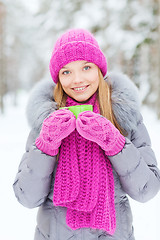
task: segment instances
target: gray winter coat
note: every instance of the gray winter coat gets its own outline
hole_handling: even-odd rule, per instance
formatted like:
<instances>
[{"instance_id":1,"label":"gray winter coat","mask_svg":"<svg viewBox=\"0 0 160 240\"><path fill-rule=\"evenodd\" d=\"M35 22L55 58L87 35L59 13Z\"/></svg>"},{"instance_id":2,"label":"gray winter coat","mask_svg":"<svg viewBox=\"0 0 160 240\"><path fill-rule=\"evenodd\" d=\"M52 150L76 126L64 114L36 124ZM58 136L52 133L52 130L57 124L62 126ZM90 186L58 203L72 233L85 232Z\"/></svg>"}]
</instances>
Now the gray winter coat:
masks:
<instances>
[{"instance_id":1,"label":"gray winter coat","mask_svg":"<svg viewBox=\"0 0 160 240\"><path fill-rule=\"evenodd\" d=\"M127 195L140 202L146 202L156 195L160 188L160 174L154 154L151 148L150 138L144 125L142 117L139 111L138 94L136 87L127 77L121 74L116 74L110 73L109 77L112 87L112 105L114 113L119 123L127 132L126 142L122 151L118 154L109 158L113 167L115 186L116 229L114 236L111 236L102 230L98 230L86 228L75 230L70 229L66 224L66 207L55 207L52 202L54 181L57 163L56 156L51 157L38 150L34 143L39 134L43 121L50 113L56 110L56 104L53 98L53 91L54 85L52 81L48 82L39 82L32 91L27 108L27 112L28 120L32 128L27 141L26 150L22 158L16 178L13 187L18 201L26 207L31 208L39 207L35 236L34 240L112 240L134 240L134 236L132 224L132 215Z\"/></svg>"}]
</instances>

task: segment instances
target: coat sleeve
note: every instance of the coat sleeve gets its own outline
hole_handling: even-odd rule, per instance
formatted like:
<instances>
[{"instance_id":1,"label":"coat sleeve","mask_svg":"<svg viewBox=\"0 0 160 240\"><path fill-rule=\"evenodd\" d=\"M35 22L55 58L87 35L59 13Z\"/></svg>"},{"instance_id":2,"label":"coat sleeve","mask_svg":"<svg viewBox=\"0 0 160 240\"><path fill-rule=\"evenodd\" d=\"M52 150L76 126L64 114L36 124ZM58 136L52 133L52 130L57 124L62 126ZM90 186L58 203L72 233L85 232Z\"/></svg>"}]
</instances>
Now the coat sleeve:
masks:
<instances>
[{"instance_id":1,"label":"coat sleeve","mask_svg":"<svg viewBox=\"0 0 160 240\"><path fill-rule=\"evenodd\" d=\"M15 194L19 202L26 207L30 208L34 208L42 204L46 199L50 191L50 187L52 178L52 175L54 168L56 160L56 156L50 156L45 154L35 147L34 143L35 139L35 135L33 130L32 130L29 135L26 146L26 151L23 156L19 166L18 173L17 173L13 187Z\"/></svg>"},{"instance_id":2,"label":"coat sleeve","mask_svg":"<svg viewBox=\"0 0 160 240\"><path fill-rule=\"evenodd\" d=\"M143 122L143 119L141 118L137 125L137 130L132 131L130 140L126 137L126 142L124 147L120 153L116 155L109 158L115 170L119 176L122 186L125 192L132 198L140 202L145 202L151 199L156 195L160 188L160 172L157 166L157 162L153 151L151 147L151 142L146 128Z\"/></svg>"}]
</instances>

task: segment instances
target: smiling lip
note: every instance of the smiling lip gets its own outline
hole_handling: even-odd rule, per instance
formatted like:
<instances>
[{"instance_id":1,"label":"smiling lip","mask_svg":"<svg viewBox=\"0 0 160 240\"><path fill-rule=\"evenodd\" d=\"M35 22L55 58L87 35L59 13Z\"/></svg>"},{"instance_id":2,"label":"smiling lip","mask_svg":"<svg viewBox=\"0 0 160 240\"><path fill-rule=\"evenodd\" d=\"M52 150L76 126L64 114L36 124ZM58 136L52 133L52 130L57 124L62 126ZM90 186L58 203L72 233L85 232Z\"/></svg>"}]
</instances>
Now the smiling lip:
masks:
<instances>
[{"instance_id":1,"label":"smiling lip","mask_svg":"<svg viewBox=\"0 0 160 240\"><path fill-rule=\"evenodd\" d=\"M85 91L88 87L89 85L85 86L72 88L75 92L81 92Z\"/></svg>"}]
</instances>

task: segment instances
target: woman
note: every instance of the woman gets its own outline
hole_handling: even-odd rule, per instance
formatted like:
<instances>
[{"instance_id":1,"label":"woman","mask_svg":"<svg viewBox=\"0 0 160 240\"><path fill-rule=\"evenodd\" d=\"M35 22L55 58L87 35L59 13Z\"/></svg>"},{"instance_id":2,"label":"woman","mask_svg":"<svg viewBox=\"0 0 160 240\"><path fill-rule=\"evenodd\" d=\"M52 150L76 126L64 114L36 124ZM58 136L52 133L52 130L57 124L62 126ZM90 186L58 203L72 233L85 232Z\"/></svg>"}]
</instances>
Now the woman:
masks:
<instances>
[{"instance_id":1,"label":"woman","mask_svg":"<svg viewBox=\"0 0 160 240\"><path fill-rule=\"evenodd\" d=\"M110 74L104 79L107 72L107 66L106 59L93 35L84 29L73 29L64 33L56 42L50 62L50 70L52 78L56 85L51 82L41 82L36 85L31 94L27 109L28 120L32 128L26 146L26 152L22 158L14 185L15 194L19 202L29 208L39 207L35 240L53 239L65 240L69 239L88 240L96 239L105 240L133 240L134 236L132 224L132 215L127 195L140 202L145 202L153 198L160 189L160 174L155 157L150 145L150 140L141 115L139 109L137 90L133 83L125 76L121 74ZM84 111L75 116L69 106L92 105L94 111Z\"/></svg>"}]
</instances>

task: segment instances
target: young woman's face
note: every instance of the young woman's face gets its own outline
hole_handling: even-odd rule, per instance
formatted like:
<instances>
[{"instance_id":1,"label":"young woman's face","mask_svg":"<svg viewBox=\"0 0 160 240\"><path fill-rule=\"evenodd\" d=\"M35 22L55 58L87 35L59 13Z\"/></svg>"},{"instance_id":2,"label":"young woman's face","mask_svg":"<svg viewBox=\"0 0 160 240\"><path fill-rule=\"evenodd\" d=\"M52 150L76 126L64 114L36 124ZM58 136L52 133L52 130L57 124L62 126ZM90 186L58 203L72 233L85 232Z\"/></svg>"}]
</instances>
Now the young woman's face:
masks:
<instances>
[{"instance_id":1,"label":"young woman's face","mask_svg":"<svg viewBox=\"0 0 160 240\"><path fill-rule=\"evenodd\" d=\"M92 63L85 61L74 61L64 66L59 72L59 80L65 93L74 99L79 102L83 102L88 100L96 91L98 87L99 83L99 73L98 75L99 68L93 63Z\"/></svg>"}]
</instances>

